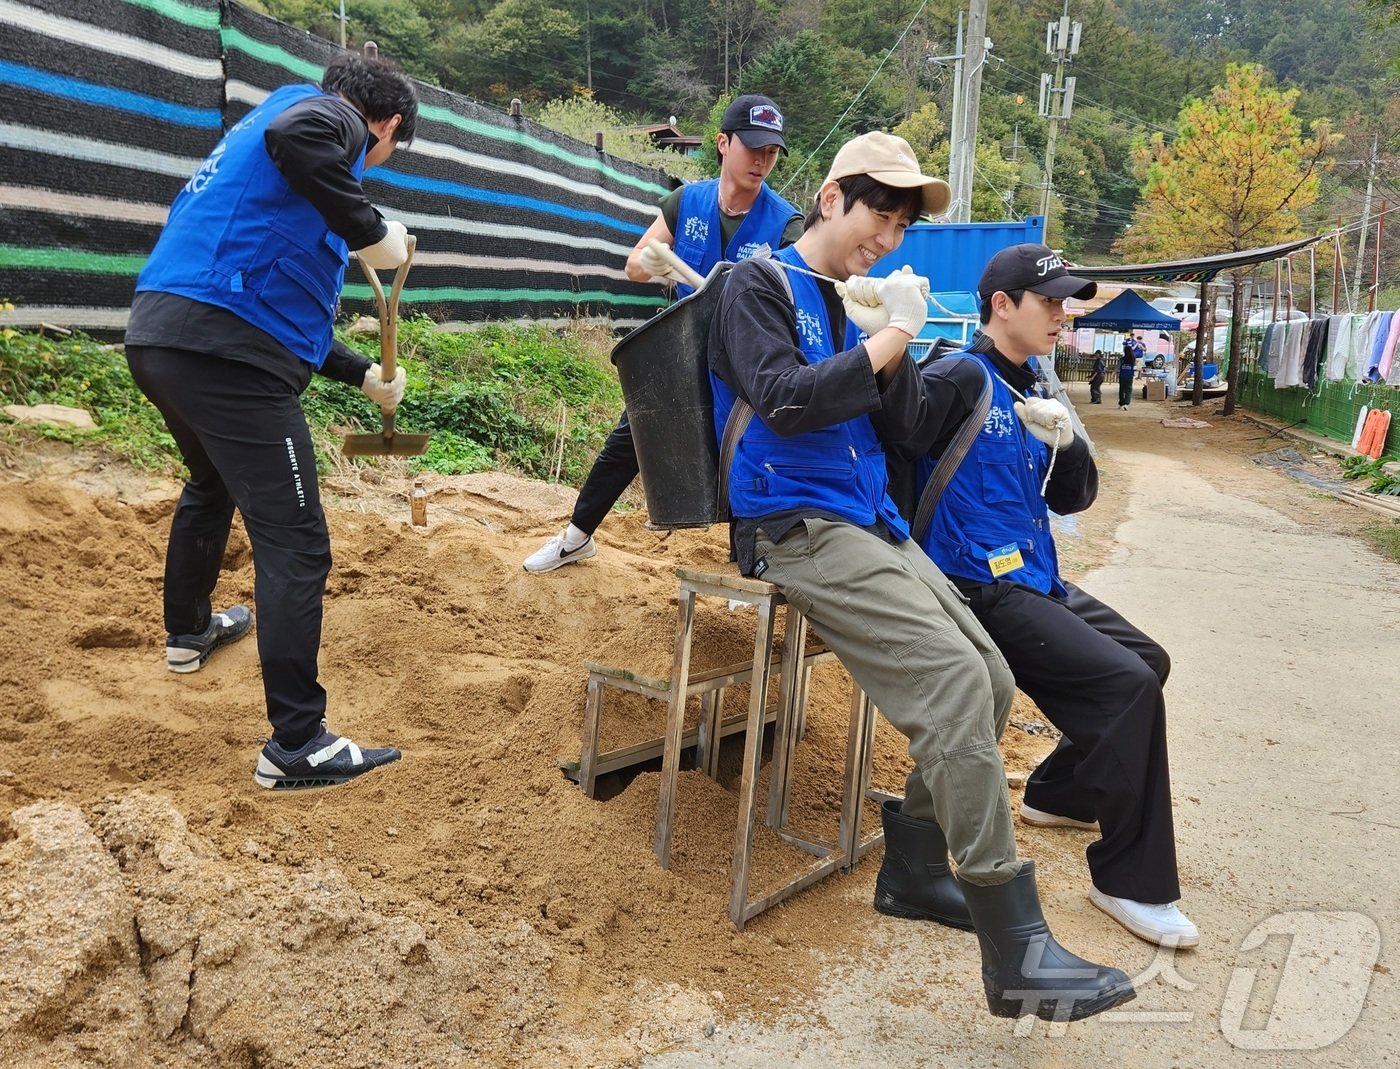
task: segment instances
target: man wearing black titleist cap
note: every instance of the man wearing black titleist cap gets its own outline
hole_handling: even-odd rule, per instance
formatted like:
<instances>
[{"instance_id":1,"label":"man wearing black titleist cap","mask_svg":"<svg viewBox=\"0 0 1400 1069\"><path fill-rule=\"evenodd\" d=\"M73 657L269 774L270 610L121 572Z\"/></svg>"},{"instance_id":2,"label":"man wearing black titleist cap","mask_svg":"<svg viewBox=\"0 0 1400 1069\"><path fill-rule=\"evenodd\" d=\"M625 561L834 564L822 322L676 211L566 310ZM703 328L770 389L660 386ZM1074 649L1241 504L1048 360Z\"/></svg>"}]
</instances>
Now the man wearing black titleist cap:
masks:
<instances>
[{"instance_id":1,"label":"man wearing black titleist cap","mask_svg":"<svg viewBox=\"0 0 1400 1069\"><path fill-rule=\"evenodd\" d=\"M674 284L677 297L691 293L691 288L667 259L656 252L657 243L672 249L691 271L703 278L721 260L736 262L791 244L802 234L803 216L765 183L781 152L786 154L785 119L777 104L767 96L747 95L736 98L726 109L716 139L721 174L715 179L683 185L662 199L658 216L637 242L627 260L626 275L637 283L655 279ZM531 572L545 572L596 555L593 533L638 473L638 460L625 411L601 450L581 488L568 527L525 560L522 567Z\"/></svg>"},{"instance_id":2,"label":"man wearing black titleist cap","mask_svg":"<svg viewBox=\"0 0 1400 1069\"><path fill-rule=\"evenodd\" d=\"M1091 297L1097 284L1071 275L1058 255L1043 245L1021 245L998 253L988 264L979 283L981 329L968 349L932 362L922 370L925 408L918 428L899 450L918 459L917 487L925 487L969 417L982 421L976 434L928 516L927 525L913 533L923 549L970 600L973 611L1006 658L1020 687L1063 734L1058 745L1029 778L1020 812L1022 822L1038 827L1082 829L1101 833L1087 849L1093 903L1143 940L1177 948L1197 945L1199 931L1174 903L1180 897L1172 815L1163 688L1171 665L1165 650L1124 618L1060 576L1048 513L1070 514L1088 508L1097 495L1097 470L1086 443L1075 435L1068 412L1059 401L1038 396L1029 358L1051 352L1064 321L1063 299ZM985 388L989 407L979 410Z\"/></svg>"}]
</instances>

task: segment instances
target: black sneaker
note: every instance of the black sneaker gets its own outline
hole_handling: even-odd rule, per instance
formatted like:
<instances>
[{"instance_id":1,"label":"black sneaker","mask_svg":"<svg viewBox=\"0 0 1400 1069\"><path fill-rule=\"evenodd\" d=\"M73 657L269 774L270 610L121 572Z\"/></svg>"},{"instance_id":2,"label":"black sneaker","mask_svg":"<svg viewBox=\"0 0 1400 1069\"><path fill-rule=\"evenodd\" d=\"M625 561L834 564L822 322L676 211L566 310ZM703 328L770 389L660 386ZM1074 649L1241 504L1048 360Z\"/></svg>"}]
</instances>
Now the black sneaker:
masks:
<instances>
[{"instance_id":1,"label":"black sneaker","mask_svg":"<svg viewBox=\"0 0 1400 1069\"><path fill-rule=\"evenodd\" d=\"M180 673L191 673L200 669L212 653L220 647L240 639L249 632L253 623L253 615L246 606L238 605L222 612L212 613L208 626L202 634L166 635L167 665L169 670Z\"/></svg>"},{"instance_id":2,"label":"black sneaker","mask_svg":"<svg viewBox=\"0 0 1400 1069\"><path fill-rule=\"evenodd\" d=\"M270 739L260 754L254 777L259 786L275 790L311 789L340 785L376 768L400 760L401 752L396 748L362 749L346 737L336 735L324 729L300 749L289 751Z\"/></svg>"}]
</instances>

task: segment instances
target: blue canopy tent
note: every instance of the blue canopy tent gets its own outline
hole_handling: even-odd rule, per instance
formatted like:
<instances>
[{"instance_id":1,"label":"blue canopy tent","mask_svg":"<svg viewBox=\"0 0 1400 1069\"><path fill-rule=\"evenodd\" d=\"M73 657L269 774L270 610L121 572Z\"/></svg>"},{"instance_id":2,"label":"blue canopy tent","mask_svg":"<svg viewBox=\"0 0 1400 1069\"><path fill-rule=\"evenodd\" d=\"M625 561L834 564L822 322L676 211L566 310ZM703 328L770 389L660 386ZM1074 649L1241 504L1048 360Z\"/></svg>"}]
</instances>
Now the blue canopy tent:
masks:
<instances>
[{"instance_id":1,"label":"blue canopy tent","mask_svg":"<svg viewBox=\"0 0 1400 1069\"><path fill-rule=\"evenodd\" d=\"M1132 290L1128 289L1092 313L1076 317L1073 324L1074 330L1087 329L1110 331L1150 330L1174 332L1180 330L1180 319L1168 316L1151 306Z\"/></svg>"}]
</instances>

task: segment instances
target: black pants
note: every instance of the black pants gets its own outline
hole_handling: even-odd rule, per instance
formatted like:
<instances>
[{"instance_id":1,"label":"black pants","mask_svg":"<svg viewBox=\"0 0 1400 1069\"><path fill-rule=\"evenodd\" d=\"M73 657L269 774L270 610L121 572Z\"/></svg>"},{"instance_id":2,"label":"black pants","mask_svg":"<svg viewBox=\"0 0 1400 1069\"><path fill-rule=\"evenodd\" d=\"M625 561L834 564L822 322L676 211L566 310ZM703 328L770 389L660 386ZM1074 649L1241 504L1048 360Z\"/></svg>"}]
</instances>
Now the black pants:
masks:
<instances>
[{"instance_id":1,"label":"black pants","mask_svg":"<svg viewBox=\"0 0 1400 1069\"><path fill-rule=\"evenodd\" d=\"M216 584L235 506L241 513L254 558L257 645L261 663L268 717L278 744L295 747L315 736L326 707L326 693L317 680L324 589L331 562L328 528L319 497L314 449L297 393L274 376L250 365L182 350L128 346L127 360L136 383L162 414L190 472L172 521L165 566L164 609L166 631L175 634L197 633L207 627L211 612L210 596Z\"/></svg>"},{"instance_id":2,"label":"black pants","mask_svg":"<svg viewBox=\"0 0 1400 1069\"><path fill-rule=\"evenodd\" d=\"M624 410L594 462L580 490L571 519L574 526L590 534L594 532L639 472L639 464L627 414Z\"/></svg>"},{"instance_id":3,"label":"black pants","mask_svg":"<svg viewBox=\"0 0 1400 1069\"><path fill-rule=\"evenodd\" d=\"M966 590L976 615L1008 660L1018 685L1062 733L1060 742L1028 779L1024 798L1032 808L1100 824L1101 839L1088 847L1087 860L1094 885L1106 894L1151 903L1171 902L1179 898L1163 694L1171 663L1165 650L1113 610L1071 584L1064 602L1005 581Z\"/></svg>"},{"instance_id":4,"label":"black pants","mask_svg":"<svg viewBox=\"0 0 1400 1069\"><path fill-rule=\"evenodd\" d=\"M1102 385L1104 380L1102 375L1097 375L1090 378L1089 382L1090 396L1090 403L1101 403L1102 399Z\"/></svg>"},{"instance_id":5,"label":"black pants","mask_svg":"<svg viewBox=\"0 0 1400 1069\"><path fill-rule=\"evenodd\" d=\"M1119 386L1119 395L1118 404L1121 406L1127 406L1131 404L1134 380L1132 376L1124 377L1120 375Z\"/></svg>"}]
</instances>

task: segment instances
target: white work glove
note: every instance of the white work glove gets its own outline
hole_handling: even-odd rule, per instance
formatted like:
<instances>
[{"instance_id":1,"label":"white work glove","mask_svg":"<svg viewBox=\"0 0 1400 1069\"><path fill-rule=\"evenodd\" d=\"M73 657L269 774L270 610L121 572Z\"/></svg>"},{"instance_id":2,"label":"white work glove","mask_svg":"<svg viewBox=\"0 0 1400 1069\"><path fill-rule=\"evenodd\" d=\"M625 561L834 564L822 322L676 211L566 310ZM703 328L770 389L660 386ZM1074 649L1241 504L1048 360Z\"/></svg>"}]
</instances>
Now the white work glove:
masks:
<instances>
[{"instance_id":1,"label":"white work glove","mask_svg":"<svg viewBox=\"0 0 1400 1069\"><path fill-rule=\"evenodd\" d=\"M872 336L889 325L889 315L880 298L881 288L889 279L852 275L844 282L837 282L835 288L843 303L848 319L868 336ZM926 298L929 291L929 281L919 276L913 276L912 266L905 265L890 276L909 275L919 279L922 294Z\"/></svg>"},{"instance_id":2,"label":"white work glove","mask_svg":"<svg viewBox=\"0 0 1400 1069\"><path fill-rule=\"evenodd\" d=\"M1072 441L1074 436L1071 418L1068 410L1059 400L1033 397L1021 402L1016 402L1014 406L1015 412L1030 434L1054 450L1067 447Z\"/></svg>"},{"instance_id":3,"label":"white work glove","mask_svg":"<svg viewBox=\"0 0 1400 1069\"><path fill-rule=\"evenodd\" d=\"M902 269L881 280L879 288L880 301L887 318L887 326L893 327L912 337L916 337L926 324L928 313L927 296L929 292L929 282L927 278L912 273L912 269Z\"/></svg>"},{"instance_id":4,"label":"white work glove","mask_svg":"<svg viewBox=\"0 0 1400 1069\"><path fill-rule=\"evenodd\" d=\"M360 388L367 397L382 409L391 411L397 408L402 398L406 384L406 373L403 367L397 367L394 379L387 383L382 380L382 367L378 364L372 364L367 370Z\"/></svg>"},{"instance_id":5,"label":"white work glove","mask_svg":"<svg viewBox=\"0 0 1400 1069\"><path fill-rule=\"evenodd\" d=\"M356 255L365 263L377 270L392 269L400 266L409 258L406 241L407 231L404 224L395 220L386 220L387 234L374 244L358 250Z\"/></svg>"},{"instance_id":6,"label":"white work glove","mask_svg":"<svg viewBox=\"0 0 1400 1069\"><path fill-rule=\"evenodd\" d=\"M685 281L670 262L659 254L648 244L641 249L639 261L643 269L653 276L680 283Z\"/></svg>"},{"instance_id":7,"label":"white work glove","mask_svg":"<svg viewBox=\"0 0 1400 1069\"><path fill-rule=\"evenodd\" d=\"M879 299L879 284L881 280L866 276L852 275L844 282L836 282L835 287L837 293L842 299L847 318L868 336L872 336L888 325L888 316Z\"/></svg>"}]
</instances>

